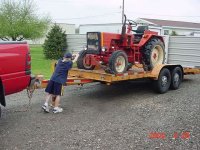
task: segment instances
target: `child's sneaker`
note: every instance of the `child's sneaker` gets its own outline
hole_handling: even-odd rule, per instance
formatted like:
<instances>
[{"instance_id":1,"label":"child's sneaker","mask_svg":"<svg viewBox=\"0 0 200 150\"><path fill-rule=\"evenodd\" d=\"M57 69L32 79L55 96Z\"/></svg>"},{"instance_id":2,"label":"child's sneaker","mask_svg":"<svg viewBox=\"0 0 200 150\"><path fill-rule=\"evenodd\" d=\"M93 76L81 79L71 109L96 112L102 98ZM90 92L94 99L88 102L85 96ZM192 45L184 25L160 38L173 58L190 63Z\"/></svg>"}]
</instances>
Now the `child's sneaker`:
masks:
<instances>
[{"instance_id":1,"label":"child's sneaker","mask_svg":"<svg viewBox=\"0 0 200 150\"><path fill-rule=\"evenodd\" d=\"M45 105L43 105L42 108L44 111L45 112L49 113L49 107Z\"/></svg>"},{"instance_id":2,"label":"child's sneaker","mask_svg":"<svg viewBox=\"0 0 200 150\"><path fill-rule=\"evenodd\" d=\"M63 110L64 109L60 107L56 107L54 108L53 109L53 113L61 113Z\"/></svg>"}]
</instances>

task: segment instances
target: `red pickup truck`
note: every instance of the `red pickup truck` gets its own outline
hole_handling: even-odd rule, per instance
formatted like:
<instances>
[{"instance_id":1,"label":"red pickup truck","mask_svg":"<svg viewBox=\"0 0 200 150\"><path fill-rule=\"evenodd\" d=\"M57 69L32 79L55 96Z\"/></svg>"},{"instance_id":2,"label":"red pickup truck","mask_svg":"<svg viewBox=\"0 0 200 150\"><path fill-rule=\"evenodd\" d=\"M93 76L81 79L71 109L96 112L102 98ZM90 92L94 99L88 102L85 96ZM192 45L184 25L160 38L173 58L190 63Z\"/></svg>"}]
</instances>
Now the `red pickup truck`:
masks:
<instances>
[{"instance_id":1,"label":"red pickup truck","mask_svg":"<svg viewBox=\"0 0 200 150\"><path fill-rule=\"evenodd\" d=\"M6 106L5 97L7 95L15 93L23 90L27 87L28 87L31 82L31 81L35 78L31 76L31 59L29 47L27 43L25 42L0 42L0 104L4 106Z\"/></svg>"}]
</instances>

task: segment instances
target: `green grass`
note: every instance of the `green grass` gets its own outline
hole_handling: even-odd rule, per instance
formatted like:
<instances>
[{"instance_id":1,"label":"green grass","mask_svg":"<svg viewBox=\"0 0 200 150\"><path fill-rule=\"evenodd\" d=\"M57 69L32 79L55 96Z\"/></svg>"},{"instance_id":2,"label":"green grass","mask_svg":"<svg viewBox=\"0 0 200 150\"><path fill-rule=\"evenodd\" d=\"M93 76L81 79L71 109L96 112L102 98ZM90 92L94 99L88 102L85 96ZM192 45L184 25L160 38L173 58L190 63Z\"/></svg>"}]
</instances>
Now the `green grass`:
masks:
<instances>
[{"instance_id":1,"label":"green grass","mask_svg":"<svg viewBox=\"0 0 200 150\"><path fill-rule=\"evenodd\" d=\"M30 48L31 52L32 66L32 74L36 74L34 75L40 74L44 75L45 80L50 78L52 73L51 68L51 66L52 60L49 60L45 59L44 55L43 54L43 50L42 46L38 45L31 45Z\"/></svg>"},{"instance_id":2,"label":"green grass","mask_svg":"<svg viewBox=\"0 0 200 150\"><path fill-rule=\"evenodd\" d=\"M46 59L43 53L43 49L41 45L30 45L31 56L31 60L32 74L36 75L41 74L39 75L44 75L45 80L50 78L52 74L52 70L51 66L54 61L55 63L55 60L50 60ZM73 62L73 67L77 67L75 62L74 64Z\"/></svg>"}]
</instances>

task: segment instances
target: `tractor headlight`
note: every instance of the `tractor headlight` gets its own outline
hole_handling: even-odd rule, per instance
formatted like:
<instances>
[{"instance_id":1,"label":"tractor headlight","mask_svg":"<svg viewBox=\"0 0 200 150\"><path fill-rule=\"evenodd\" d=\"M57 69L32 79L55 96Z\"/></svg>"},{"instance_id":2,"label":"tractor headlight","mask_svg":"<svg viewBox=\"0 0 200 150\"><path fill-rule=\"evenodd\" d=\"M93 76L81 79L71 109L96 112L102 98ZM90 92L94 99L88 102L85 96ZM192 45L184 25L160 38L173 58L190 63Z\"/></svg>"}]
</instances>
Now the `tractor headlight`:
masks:
<instances>
[{"instance_id":1,"label":"tractor headlight","mask_svg":"<svg viewBox=\"0 0 200 150\"><path fill-rule=\"evenodd\" d=\"M87 46L85 46L84 45L83 50L87 50Z\"/></svg>"},{"instance_id":2,"label":"tractor headlight","mask_svg":"<svg viewBox=\"0 0 200 150\"><path fill-rule=\"evenodd\" d=\"M102 47L102 52L105 52L106 50L106 48L104 47Z\"/></svg>"}]
</instances>

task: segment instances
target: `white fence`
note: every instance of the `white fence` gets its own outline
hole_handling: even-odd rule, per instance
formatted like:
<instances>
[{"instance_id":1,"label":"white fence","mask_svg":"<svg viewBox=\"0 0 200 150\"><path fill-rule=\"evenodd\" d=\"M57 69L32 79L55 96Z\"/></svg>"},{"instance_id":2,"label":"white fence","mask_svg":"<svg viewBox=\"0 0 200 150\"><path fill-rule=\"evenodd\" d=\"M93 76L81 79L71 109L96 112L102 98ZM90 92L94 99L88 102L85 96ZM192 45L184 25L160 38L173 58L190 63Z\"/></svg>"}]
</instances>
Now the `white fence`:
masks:
<instances>
[{"instance_id":1,"label":"white fence","mask_svg":"<svg viewBox=\"0 0 200 150\"><path fill-rule=\"evenodd\" d=\"M67 42L68 50L75 53L80 51L83 50L86 45L86 34L68 34L67 37Z\"/></svg>"},{"instance_id":2,"label":"white fence","mask_svg":"<svg viewBox=\"0 0 200 150\"><path fill-rule=\"evenodd\" d=\"M189 67L193 67L200 66L200 37L196 37L178 36L171 36L170 38L169 36L168 53L168 63L173 64L181 64L182 66Z\"/></svg>"},{"instance_id":3,"label":"white fence","mask_svg":"<svg viewBox=\"0 0 200 150\"><path fill-rule=\"evenodd\" d=\"M164 37L165 41L165 45L166 57L165 63L175 64L179 64L185 67L195 67L200 66L200 37L196 37L180 36L166 36ZM76 53L82 50L86 45L86 35L84 34L71 34L67 35L67 41L68 49L71 51Z\"/></svg>"}]
</instances>

